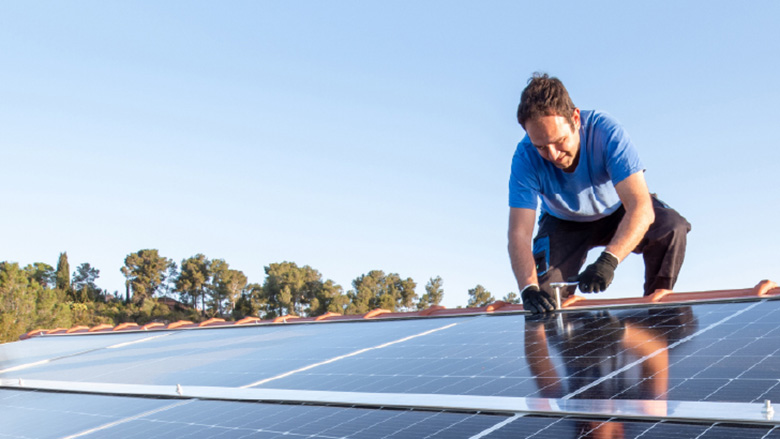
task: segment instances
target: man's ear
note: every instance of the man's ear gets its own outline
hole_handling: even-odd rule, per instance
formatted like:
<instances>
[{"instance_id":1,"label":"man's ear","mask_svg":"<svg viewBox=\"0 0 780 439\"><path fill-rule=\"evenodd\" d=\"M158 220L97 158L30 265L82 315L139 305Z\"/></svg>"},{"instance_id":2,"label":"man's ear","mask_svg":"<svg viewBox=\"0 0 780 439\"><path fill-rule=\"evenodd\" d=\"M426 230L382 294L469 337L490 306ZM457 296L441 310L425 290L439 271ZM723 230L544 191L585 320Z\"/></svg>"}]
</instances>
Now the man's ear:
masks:
<instances>
[{"instance_id":1,"label":"man's ear","mask_svg":"<svg viewBox=\"0 0 780 439\"><path fill-rule=\"evenodd\" d=\"M581 121L580 116L580 109L576 107L573 111L572 115L573 129L575 130L579 130Z\"/></svg>"}]
</instances>

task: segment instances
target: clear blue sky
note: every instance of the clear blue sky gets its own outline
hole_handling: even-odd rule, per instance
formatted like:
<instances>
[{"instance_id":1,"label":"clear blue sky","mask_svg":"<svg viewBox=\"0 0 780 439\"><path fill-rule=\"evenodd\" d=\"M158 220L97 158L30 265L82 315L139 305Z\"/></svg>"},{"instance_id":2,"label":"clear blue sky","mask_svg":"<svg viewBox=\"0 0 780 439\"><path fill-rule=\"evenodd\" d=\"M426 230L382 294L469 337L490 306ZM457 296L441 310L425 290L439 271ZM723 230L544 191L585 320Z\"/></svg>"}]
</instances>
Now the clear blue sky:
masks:
<instances>
[{"instance_id":1,"label":"clear blue sky","mask_svg":"<svg viewBox=\"0 0 780 439\"><path fill-rule=\"evenodd\" d=\"M780 192L777 187L780 35L780 3L775 1L735 2L491 2L421 1L43 2L0 2L0 200L0 260L56 264L59 252L68 252L71 269L86 261L101 271L99 287L123 291L124 279L119 271L126 254L151 247L178 262L197 253L224 259L254 282L263 282L265 264L287 260L312 267L349 290L352 279L375 268L415 279L420 295L429 277L443 277L446 307L467 304L467 290L481 283L498 298L517 290L506 253L507 185L511 155L524 133L514 117L520 93L532 71L544 71L563 79L579 108L606 110L623 123L639 148L650 188L693 223L686 263L676 289L682 291L751 287L764 277L780 281L780 235L776 229ZM632 256L619 267L609 297L642 295L642 257Z\"/></svg>"}]
</instances>

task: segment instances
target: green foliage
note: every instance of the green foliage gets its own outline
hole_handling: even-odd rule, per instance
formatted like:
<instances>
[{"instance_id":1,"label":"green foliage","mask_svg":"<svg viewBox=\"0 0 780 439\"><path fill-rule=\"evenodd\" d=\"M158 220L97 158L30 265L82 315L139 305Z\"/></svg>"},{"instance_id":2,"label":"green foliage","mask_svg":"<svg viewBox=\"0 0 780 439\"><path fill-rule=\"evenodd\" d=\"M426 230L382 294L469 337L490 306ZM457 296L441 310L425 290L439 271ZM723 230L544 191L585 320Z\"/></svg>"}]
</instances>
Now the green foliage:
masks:
<instances>
[{"instance_id":1,"label":"green foliage","mask_svg":"<svg viewBox=\"0 0 780 439\"><path fill-rule=\"evenodd\" d=\"M56 275L53 267L47 264L39 262L25 266L24 270L29 281L34 282L44 288L51 288L55 283Z\"/></svg>"},{"instance_id":2,"label":"green foliage","mask_svg":"<svg viewBox=\"0 0 780 439\"><path fill-rule=\"evenodd\" d=\"M71 306L71 302L66 302L66 293L57 289L53 289L43 288L35 284L31 284L28 293L36 297L36 308L34 322L27 331L39 328L69 328L75 324ZM77 316L83 319L83 315Z\"/></svg>"},{"instance_id":3,"label":"green foliage","mask_svg":"<svg viewBox=\"0 0 780 439\"><path fill-rule=\"evenodd\" d=\"M0 335L3 341L15 340L20 335L26 332L33 322L35 307L35 296L28 292L29 274L26 269L22 271L16 263L2 262L0 266Z\"/></svg>"},{"instance_id":4,"label":"green foliage","mask_svg":"<svg viewBox=\"0 0 780 439\"><path fill-rule=\"evenodd\" d=\"M517 304L521 303L521 298L516 294L518 293L510 292L500 300L512 304Z\"/></svg>"},{"instance_id":5,"label":"green foliage","mask_svg":"<svg viewBox=\"0 0 780 439\"><path fill-rule=\"evenodd\" d=\"M47 272L46 264L39 263L20 269L17 263L3 262L0 265L0 341L4 342L15 340L21 335L34 329L43 328L70 327L73 323L72 317L69 307L64 300L65 294L62 290L48 288L38 282L43 278L37 275Z\"/></svg>"},{"instance_id":6,"label":"green foliage","mask_svg":"<svg viewBox=\"0 0 780 439\"><path fill-rule=\"evenodd\" d=\"M56 270L46 263L36 262L21 269L17 263L0 261L0 342L15 340L21 335L34 329L68 328L77 325L90 326L134 322L141 325L151 322L171 323L180 320L198 321L215 316L237 319L254 316L268 319L282 315L316 316L331 312L342 314L363 314L379 307L393 312L427 308L439 304L443 298L443 282L440 276L430 278L421 298L415 294L416 283L410 278L403 278L396 273L385 274L382 270L373 270L353 280L351 290L345 294L341 286L330 280L324 280L318 271L307 265L299 267L295 262L272 263L265 267L266 278L262 284L250 283L242 271L232 269L224 259L210 260L201 253L181 261L181 272L173 261L160 255L156 249L144 249L126 256L121 272L126 278L128 293L132 290L132 300L120 300L100 289L95 283L101 272L87 263L80 264L70 278L67 274L69 267L66 251L60 254ZM469 291L469 307L483 306L496 300L480 284ZM518 299L516 294L510 292L503 300L516 303ZM171 297L174 293L186 303L181 303ZM200 301L200 310L195 306Z\"/></svg>"},{"instance_id":7,"label":"green foliage","mask_svg":"<svg viewBox=\"0 0 780 439\"><path fill-rule=\"evenodd\" d=\"M322 291L325 287L320 273L308 265L301 267L292 262L284 262L280 263L273 263L265 267L266 279L263 285L263 290L266 301L266 317L273 317L287 314L304 316L313 315L329 307L332 301L330 297L336 287L331 282L326 291Z\"/></svg>"},{"instance_id":8,"label":"green foliage","mask_svg":"<svg viewBox=\"0 0 780 439\"><path fill-rule=\"evenodd\" d=\"M411 278L403 279L396 273L386 274L380 270L373 270L357 278L352 283L354 289L347 292L351 302L346 309L348 314L363 314L373 309L380 308L395 311L411 309L417 296L415 292L416 284Z\"/></svg>"},{"instance_id":9,"label":"green foliage","mask_svg":"<svg viewBox=\"0 0 780 439\"><path fill-rule=\"evenodd\" d=\"M56 288L63 291L69 291L71 286L70 281L70 272L67 254L68 253L64 252L60 253L55 276Z\"/></svg>"},{"instance_id":10,"label":"green foliage","mask_svg":"<svg viewBox=\"0 0 780 439\"><path fill-rule=\"evenodd\" d=\"M230 269L228 263L221 259L217 259L212 261L210 273L212 277L211 287L209 288L210 296L209 305L207 314L211 316L217 315L224 316L228 313L232 313L241 294L246 287L248 282L247 278L242 271Z\"/></svg>"},{"instance_id":11,"label":"green foliage","mask_svg":"<svg viewBox=\"0 0 780 439\"><path fill-rule=\"evenodd\" d=\"M425 287L426 293L421 296L417 304L417 309L420 310L426 309L432 306L437 306L443 298L444 292L443 287L443 280L439 275L434 278L430 278Z\"/></svg>"},{"instance_id":12,"label":"green foliage","mask_svg":"<svg viewBox=\"0 0 780 439\"><path fill-rule=\"evenodd\" d=\"M177 277L174 283L175 289L185 302L195 305L200 298L200 306L202 314L209 317L219 316L224 317L235 314L234 311L247 285L248 281L243 272L231 269L228 263L222 259L209 260L201 253L182 261L181 273ZM241 309L236 313L251 312L252 304L244 299L241 303Z\"/></svg>"},{"instance_id":13,"label":"green foliage","mask_svg":"<svg viewBox=\"0 0 780 439\"><path fill-rule=\"evenodd\" d=\"M488 305L496 301L490 292L486 290L483 286L478 284L475 288L468 290L469 299L467 307L479 307Z\"/></svg>"},{"instance_id":14,"label":"green foliage","mask_svg":"<svg viewBox=\"0 0 780 439\"><path fill-rule=\"evenodd\" d=\"M260 308L264 313L263 317L270 318L287 314L306 316L317 316L329 312L344 313L349 303L349 298L344 295L342 288L331 280L323 280L320 272L307 265L300 268L293 262L271 263L265 268L266 278L261 291L251 287L242 297L242 308Z\"/></svg>"},{"instance_id":15,"label":"green foliage","mask_svg":"<svg viewBox=\"0 0 780 439\"><path fill-rule=\"evenodd\" d=\"M74 301L82 303L99 300L104 292L97 286L95 282L99 276L100 271L92 266L88 263L84 263L79 265L73 275L71 284L72 296Z\"/></svg>"},{"instance_id":16,"label":"green foliage","mask_svg":"<svg viewBox=\"0 0 780 439\"><path fill-rule=\"evenodd\" d=\"M175 271L175 265L172 260L159 255L157 249L145 249L129 255L125 258L125 266L121 268L121 272L126 278L132 292L132 300L135 305L143 305L144 301L154 296L163 286L171 271Z\"/></svg>"},{"instance_id":17,"label":"green foliage","mask_svg":"<svg viewBox=\"0 0 780 439\"><path fill-rule=\"evenodd\" d=\"M246 317L260 317L263 312L267 309L267 300L262 285L254 283L246 286L239 297L233 310L232 314L235 319L240 319Z\"/></svg>"},{"instance_id":18,"label":"green foliage","mask_svg":"<svg viewBox=\"0 0 780 439\"><path fill-rule=\"evenodd\" d=\"M319 286L310 304L308 315L313 316L317 316L332 312L340 314L344 314L349 304L349 298L343 292L342 287L331 280L327 280Z\"/></svg>"},{"instance_id":19,"label":"green foliage","mask_svg":"<svg viewBox=\"0 0 780 439\"><path fill-rule=\"evenodd\" d=\"M182 261L180 274L176 280L175 285L175 289L180 295L185 302L195 305L200 298L201 304L201 308L205 310L205 298L210 276L210 268L211 262L202 254L198 254Z\"/></svg>"}]
</instances>

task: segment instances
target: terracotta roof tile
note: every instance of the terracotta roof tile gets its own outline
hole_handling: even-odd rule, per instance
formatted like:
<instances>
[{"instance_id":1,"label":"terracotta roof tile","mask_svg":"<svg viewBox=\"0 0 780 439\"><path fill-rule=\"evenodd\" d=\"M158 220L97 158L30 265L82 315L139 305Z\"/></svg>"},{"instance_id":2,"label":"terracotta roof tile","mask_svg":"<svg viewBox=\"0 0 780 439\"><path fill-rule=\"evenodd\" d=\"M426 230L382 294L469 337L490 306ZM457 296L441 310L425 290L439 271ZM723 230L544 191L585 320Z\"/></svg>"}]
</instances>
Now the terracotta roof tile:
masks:
<instances>
[{"instance_id":1,"label":"terracotta roof tile","mask_svg":"<svg viewBox=\"0 0 780 439\"><path fill-rule=\"evenodd\" d=\"M256 317L248 317L232 323L219 318L213 318L198 324L183 320L166 325L162 323L155 322L140 326L134 323L123 323L115 327L104 323L91 328L84 326L76 326L72 328L36 329L21 336L21 340L41 336L93 333L98 332L121 331L180 330L191 328L276 323L316 323L348 320L426 318L469 315L489 313L502 313L523 312L523 305L497 301L484 307L448 309L442 306L436 306L420 311L394 312L384 309L375 309L362 315L343 315L331 312L318 316L304 318L292 315L281 316L271 320L262 320ZM682 303L724 300L736 300L748 298L780 296L780 289L774 281L762 280L753 288L681 293L666 292L644 297L637 297L614 299L602 299L573 295L565 300L562 307L575 309L589 307L618 306Z\"/></svg>"}]
</instances>

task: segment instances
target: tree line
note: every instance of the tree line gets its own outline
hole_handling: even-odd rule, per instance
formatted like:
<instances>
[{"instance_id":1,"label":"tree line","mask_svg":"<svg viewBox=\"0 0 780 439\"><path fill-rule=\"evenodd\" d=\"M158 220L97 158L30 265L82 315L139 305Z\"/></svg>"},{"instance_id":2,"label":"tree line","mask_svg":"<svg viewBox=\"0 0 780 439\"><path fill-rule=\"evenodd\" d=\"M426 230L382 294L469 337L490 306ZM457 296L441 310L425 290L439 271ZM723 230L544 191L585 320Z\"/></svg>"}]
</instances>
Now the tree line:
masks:
<instances>
[{"instance_id":1,"label":"tree line","mask_svg":"<svg viewBox=\"0 0 780 439\"><path fill-rule=\"evenodd\" d=\"M422 295L416 294L416 282L411 278L375 269L356 277L347 291L312 267L285 261L266 265L263 283L252 283L242 271L233 269L224 259L210 259L201 253L178 262L160 255L157 249L144 249L127 255L120 270L125 278L125 291L110 293L96 285L101 271L87 263L82 263L71 274L66 251L60 254L56 268L39 261L21 268L16 262L0 262L0 342L17 340L20 335L38 328L67 328L78 325L93 326L101 323L116 324L127 322L143 324L153 321L169 322L180 320L200 321L214 317L232 320L252 316L268 319L283 315L318 316L329 312L341 314L362 314L379 307L395 312L421 310L440 304L444 295L443 280L439 275L429 279ZM468 307L484 306L497 300L483 286L478 285L468 291L469 297ZM518 303L516 293L509 293L501 300Z\"/></svg>"}]
</instances>

